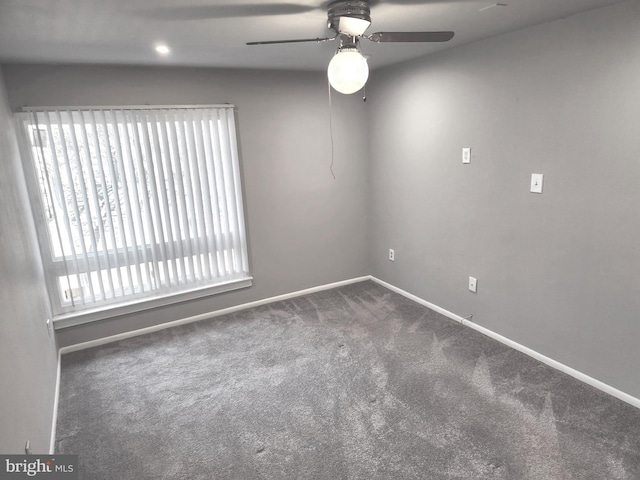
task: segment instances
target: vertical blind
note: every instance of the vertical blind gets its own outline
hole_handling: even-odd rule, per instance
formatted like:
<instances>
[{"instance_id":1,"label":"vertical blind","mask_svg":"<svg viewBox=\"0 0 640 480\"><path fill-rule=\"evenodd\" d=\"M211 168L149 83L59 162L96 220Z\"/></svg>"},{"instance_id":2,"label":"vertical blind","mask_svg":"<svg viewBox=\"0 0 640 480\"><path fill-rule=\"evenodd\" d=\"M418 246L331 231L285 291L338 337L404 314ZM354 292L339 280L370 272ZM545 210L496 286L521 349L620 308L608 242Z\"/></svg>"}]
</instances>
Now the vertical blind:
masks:
<instances>
[{"instance_id":1,"label":"vertical blind","mask_svg":"<svg viewBox=\"0 0 640 480\"><path fill-rule=\"evenodd\" d=\"M47 109L35 109L19 114L25 135L23 142L31 159L32 190L39 199L41 214L36 222L41 241L45 271L56 314L70 312L140 298L177 293L247 278L249 270L233 106L204 107Z\"/></svg>"}]
</instances>

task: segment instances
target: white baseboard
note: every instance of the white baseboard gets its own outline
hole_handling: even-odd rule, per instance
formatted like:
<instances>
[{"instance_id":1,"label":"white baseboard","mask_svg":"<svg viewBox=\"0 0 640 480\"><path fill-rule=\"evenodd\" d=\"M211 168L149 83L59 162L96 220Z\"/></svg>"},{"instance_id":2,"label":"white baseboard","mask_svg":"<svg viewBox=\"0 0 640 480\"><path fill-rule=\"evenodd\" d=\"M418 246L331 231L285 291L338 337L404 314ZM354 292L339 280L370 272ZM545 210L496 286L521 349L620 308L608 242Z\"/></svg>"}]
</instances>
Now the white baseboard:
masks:
<instances>
[{"instance_id":1,"label":"white baseboard","mask_svg":"<svg viewBox=\"0 0 640 480\"><path fill-rule=\"evenodd\" d=\"M90 348L124 339L146 334L165 329L181 325L200 321L231 313L304 295L364 281L372 279L369 275L355 278L310 288L247 303L178 320L169 322L94 340L60 348L60 353L64 354Z\"/></svg>"},{"instance_id":2,"label":"white baseboard","mask_svg":"<svg viewBox=\"0 0 640 480\"><path fill-rule=\"evenodd\" d=\"M263 299L215 311L124 333L61 348L59 355L85 349L181 325L199 321L267 304L363 281L371 280L399 294L479 332L529 356L545 364L634 406L640 409L640 399L632 396L527 347L464 318L439 306L372 276L364 276L315 287ZM59 381L60 372L58 370L58 382L56 388L56 412L57 408ZM54 431L52 437L52 449L54 444L56 413L54 413Z\"/></svg>"},{"instance_id":3,"label":"white baseboard","mask_svg":"<svg viewBox=\"0 0 640 480\"><path fill-rule=\"evenodd\" d=\"M393 291L422 305L460 323L464 323L466 320L462 317L412 294L395 286L390 284L375 277L371 276L370 279L375 282L392 291Z\"/></svg>"},{"instance_id":4,"label":"white baseboard","mask_svg":"<svg viewBox=\"0 0 640 480\"><path fill-rule=\"evenodd\" d=\"M533 350L510 339L481 326L445 309L390 284L372 276L371 280L391 290L458 322L531 357L551 367L569 375L585 383L640 409L640 399L632 396L598 380Z\"/></svg>"},{"instance_id":5,"label":"white baseboard","mask_svg":"<svg viewBox=\"0 0 640 480\"><path fill-rule=\"evenodd\" d=\"M57 422L59 399L60 386L61 372L61 353L62 352L58 351L57 356L57 368L53 410L52 422L50 443L49 454L52 455L55 453L55 443L57 427Z\"/></svg>"}]
</instances>

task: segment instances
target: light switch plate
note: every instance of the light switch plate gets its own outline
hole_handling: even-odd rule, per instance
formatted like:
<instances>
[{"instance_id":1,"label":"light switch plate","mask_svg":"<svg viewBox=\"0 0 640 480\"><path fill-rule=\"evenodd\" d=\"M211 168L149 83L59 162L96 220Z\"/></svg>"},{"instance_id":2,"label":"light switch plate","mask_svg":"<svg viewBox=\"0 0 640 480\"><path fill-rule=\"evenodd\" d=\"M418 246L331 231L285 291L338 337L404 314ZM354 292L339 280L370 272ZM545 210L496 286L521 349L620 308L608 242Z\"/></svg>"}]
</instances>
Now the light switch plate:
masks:
<instances>
[{"instance_id":1,"label":"light switch plate","mask_svg":"<svg viewBox=\"0 0 640 480\"><path fill-rule=\"evenodd\" d=\"M469 147L464 147L462 150L462 163L465 164L469 164L471 160L471 148Z\"/></svg>"},{"instance_id":2,"label":"light switch plate","mask_svg":"<svg viewBox=\"0 0 640 480\"><path fill-rule=\"evenodd\" d=\"M476 293L477 291L477 279L473 277L470 276L469 279L469 290L472 292Z\"/></svg>"},{"instance_id":3,"label":"light switch plate","mask_svg":"<svg viewBox=\"0 0 640 480\"><path fill-rule=\"evenodd\" d=\"M539 193L541 194L543 190L543 174L537 174L533 173L531 179L531 186L530 191L533 193Z\"/></svg>"}]
</instances>

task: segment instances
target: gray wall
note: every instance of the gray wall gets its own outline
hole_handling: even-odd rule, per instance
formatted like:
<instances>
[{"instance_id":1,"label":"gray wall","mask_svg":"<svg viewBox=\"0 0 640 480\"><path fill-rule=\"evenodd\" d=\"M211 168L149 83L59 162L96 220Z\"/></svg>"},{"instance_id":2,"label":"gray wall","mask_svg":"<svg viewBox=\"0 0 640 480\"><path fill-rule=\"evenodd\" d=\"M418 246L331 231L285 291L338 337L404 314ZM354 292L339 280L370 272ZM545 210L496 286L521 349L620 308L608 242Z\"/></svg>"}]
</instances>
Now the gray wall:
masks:
<instances>
[{"instance_id":1,"label":"gray wall","mask_svg":"<svg viewBox=\"0 0 640 480\"><path fill-rule=\"evenodd\" d=\"M29 439L34 453L49 453L57 367L57 357L53 332L48 330L46 320L50 314L39 257L27 195L22 175L14 127L0 70L0 332L0 443L0 452L7 454L24 453L25 442Z\"/></svg>"},{"instance_id":2,"label":"gray wall","mask_svg":"<svg viewBox=\"0 0 640 480\"><path fill-rule=\"evenodd\" d=\"M590 12L479 42L376 73L369 89L371 170L371 274L462 316L473 314L473 321L630 394L640 398L640 273L640 48L640 2L631 2ZM528 193L531 173L545 174L543 195ZM461 147L473 147L471 165L461 164ZM477 295L467 291L468 276L478 277ZM395 248L396 262L387 261L388 248Z\"/></svg>"},{"instance_id":3,"label":"gray wall","mask_svg":"<svg viewBox=\"0 0 640 480\"><path fill-rule=\"evenodd\" d=\"M365 215L368 183L367 175L365 105L357 97L333 96L333 113L336 181L330 174L329 106L325 76L317 73L251 71L228 71L208 69L191 69L5 65L4 74L12 109L16 110L23 106L65 105L172 104L234 103L238 108L239 140L245 192L251 268L255 280L252 288L153 311L59 331L59 344L63 346L215 310L247 302L368 274L367 220Z\"/></svg>"}]
</instances>

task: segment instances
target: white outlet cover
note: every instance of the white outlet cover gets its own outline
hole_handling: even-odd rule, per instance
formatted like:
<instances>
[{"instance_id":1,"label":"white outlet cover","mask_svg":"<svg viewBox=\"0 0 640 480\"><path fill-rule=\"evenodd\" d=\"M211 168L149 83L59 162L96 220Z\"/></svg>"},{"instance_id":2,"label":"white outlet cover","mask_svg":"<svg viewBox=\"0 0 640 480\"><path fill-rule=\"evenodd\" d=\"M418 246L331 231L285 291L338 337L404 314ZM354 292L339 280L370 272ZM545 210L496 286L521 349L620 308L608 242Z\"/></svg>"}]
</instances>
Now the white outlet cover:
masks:
<instances>
[{"instance_id":1,"label":"white outlet cover","mask_svg":"<svg viewBox=\"0 0 640 480\"><path fill-rule=\"evenodd\" d=\"M470 276L469 279L469 290L472 292L476 293L477 291L477 279L473 277Z\"/></svg>"},{"instance_id":2,"label":"white outlet cover","mask_svg":"<svg viewBox=\"0 0 640 480\"><path fill-rule=\"evenodd\" d=\"M471 148L469 147L466 147L462 148L462 163L465 164L469 164L471 161Z\"/></svg>"},{"instance_id":3,"label":"white outlet cover","mask_svg":"<svg viewBox=\"0 0 640 480\"><path fill-rule=\"evenodd\" d=\"M531 193L539 193L541 194L543 190L543 174L537 174L533 173L531 179L531 185L530 189Z\"/></svg>"}]
</instances>

